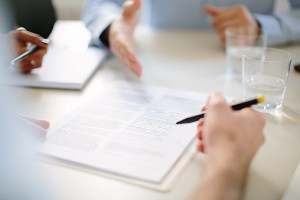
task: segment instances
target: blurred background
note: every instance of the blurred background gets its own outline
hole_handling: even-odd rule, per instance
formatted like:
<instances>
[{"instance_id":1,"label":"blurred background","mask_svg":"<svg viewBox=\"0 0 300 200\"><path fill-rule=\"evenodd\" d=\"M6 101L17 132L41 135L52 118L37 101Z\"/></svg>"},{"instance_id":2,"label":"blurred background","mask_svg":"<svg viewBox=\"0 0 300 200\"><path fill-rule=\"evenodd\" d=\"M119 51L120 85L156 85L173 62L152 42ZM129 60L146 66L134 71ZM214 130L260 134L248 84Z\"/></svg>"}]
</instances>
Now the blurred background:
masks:
<instances>
[{"instance_id":1,"label":"blurred background","mask_svg":"<svg viewBox=\"0 0 300 200\"><path fill-rule=\"evenodd\" d=\"M53 2L56 8L57 14L58 19L63 20L79 20L80 18L81 9L84 2L84 0L53 0ZM289 8L288 1L289 0L277 0L276 9L277 10L284 11L288 9Z\"/></svg>"}]
</instances>

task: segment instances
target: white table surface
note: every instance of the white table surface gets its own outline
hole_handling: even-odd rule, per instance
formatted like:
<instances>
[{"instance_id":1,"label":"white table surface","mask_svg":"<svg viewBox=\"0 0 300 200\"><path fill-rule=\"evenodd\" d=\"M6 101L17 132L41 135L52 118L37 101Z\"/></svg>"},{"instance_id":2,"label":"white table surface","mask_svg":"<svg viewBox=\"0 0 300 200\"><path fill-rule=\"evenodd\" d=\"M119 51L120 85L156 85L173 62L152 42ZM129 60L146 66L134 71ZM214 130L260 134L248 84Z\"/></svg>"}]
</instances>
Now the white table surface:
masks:
<instances>
[{"instance_id":1,"label":"white table surface","mask_svg":"<svg viewBox=\"0 0 300 200\"><path fill-rule=\"evenodd\" d=\"M199 31L155 31L140 27L136 33L138 56L143 65L143 75L140 81L146 83L173 88L205 93L215 90L236 98L241 98L242 90L240 81L226 77L225 52L220 46L218 37L216 33ZM265 131L266 142L255 157L250 168L244 199L253 200L275 200L281 198L300 159L300 74L291 69L283 110L277 116L264 114L267 120ZM195 199L199 196L198 189L200 185L204 164L202 156L197 155L175 182L171 190L163 193L81 171L62 166L41 162L42 168L47 176L49 186L60 199L69 200L77 200L81 199L90 200L108 199L153 200L190 200ZM116 60L112 56L98 71L86 87L81 91L23 88L13 88L27 99L22 105L18 105L21 112L37 117L47 119L54 124L82 103L96 95L100 91L118 80L138 81L137 79ZM280 47L292 53L294 62L300 63L300 45Z\"/></svg>"}]
</instances>

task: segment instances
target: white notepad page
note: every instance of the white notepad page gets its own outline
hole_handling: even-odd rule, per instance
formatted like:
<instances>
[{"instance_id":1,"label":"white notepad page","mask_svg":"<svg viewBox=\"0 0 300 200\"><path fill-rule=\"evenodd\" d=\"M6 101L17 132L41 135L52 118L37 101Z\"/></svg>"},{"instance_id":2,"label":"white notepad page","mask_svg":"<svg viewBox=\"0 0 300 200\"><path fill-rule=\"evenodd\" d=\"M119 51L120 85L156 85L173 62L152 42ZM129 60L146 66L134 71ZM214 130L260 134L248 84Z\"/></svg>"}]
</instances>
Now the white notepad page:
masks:
<instances>
[{"instance_id":1,"label":"white notepad page","mask_svg":"<svg viewBox=\"0 0 300 200\"><path fill-rule=\"evenodd\" d=\"M197 123L181 125L175 125L176 122L188 116L199 113L201 106L206 102L206 95L182 91L168 89L136 83L120 82L111 87L108 91L102 93L97 97L70 115L58 125L50 130L46 141L42 144L41 149L42 153L50 156L112 174L153 183L160 184L184 155L187 150L195 139Z\"/></svg>"}]
</instances>

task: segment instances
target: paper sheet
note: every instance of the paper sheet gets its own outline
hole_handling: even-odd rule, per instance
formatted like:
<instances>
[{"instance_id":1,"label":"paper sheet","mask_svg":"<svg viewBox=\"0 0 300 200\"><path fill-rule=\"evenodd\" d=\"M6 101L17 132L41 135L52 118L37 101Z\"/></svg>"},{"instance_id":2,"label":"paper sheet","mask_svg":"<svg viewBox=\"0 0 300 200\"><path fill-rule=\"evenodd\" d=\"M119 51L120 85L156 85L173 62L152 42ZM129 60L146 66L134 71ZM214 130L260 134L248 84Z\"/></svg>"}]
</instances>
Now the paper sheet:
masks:
<instances>
[{"instance_id":1,"label":"paper sheet","mask_svg":"<svg viewBox=\"0 0 300 200\"><path fill-rule=\"evenodd\" d=\"M56 127L50 130L47 139L41 148L41 152L47 155L58 158L113 174L144 181L158 184L163 181L193 142L195 138L197 123L182 125L176 125L175 123L185 117L199 113L201 106L206 102L206 95L168 89L136 83L120 82L102 94L73 113Z\"/></svg>"}]
</instances>

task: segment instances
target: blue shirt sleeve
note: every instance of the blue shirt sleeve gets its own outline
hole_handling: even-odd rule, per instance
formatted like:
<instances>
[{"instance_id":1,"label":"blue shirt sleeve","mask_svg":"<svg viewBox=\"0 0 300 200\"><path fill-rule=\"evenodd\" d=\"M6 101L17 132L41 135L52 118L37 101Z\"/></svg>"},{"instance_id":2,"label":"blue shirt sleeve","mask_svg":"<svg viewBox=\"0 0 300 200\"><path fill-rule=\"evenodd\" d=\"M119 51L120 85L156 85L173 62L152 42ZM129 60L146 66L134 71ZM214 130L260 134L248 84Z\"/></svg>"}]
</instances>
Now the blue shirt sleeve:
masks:
<instances>
[{"instance_id":1,"label":"blue shirt sleeve","mask_svg":"<svg viewBox=\"0 0 300 200\"><path fill-rule=\"evenodd\" d=\"M263 32L267 33L268 37L268 45L272 46L291 43L300 41L300 0L289 0L291 9L286 13L273 13L272 11L274 4L274 0L264 1L263 6L257 7L258 4L254 1L246 0L245 4L251 11L262 27ZM163 28L169 25L173 27L184 27L188 25L188 27L205 28L209 27L209 21L200 12L200 8L202 4L199 4L198 0L188 0L189 4L182 4L180 0L176 1L171 5L174 11L178 10L177 8L181 6L181 9L185 8L187 17L179 16L177 12L171 12L166 9L160 9L164 6L170 6L170 0L159 0L155 1L149 1L150 11L150 19L156 19L149 22L157 20L158 24L162 24ZM82 15L83 20L86 26L92 34L92 43L99 46L104 46L103 42L100 40L100 36L103 32L119 15L121 11L121 7L125 0L86 0ZM218 6L223 6L236 5L237 3L241 3L241 0L229 0L225 1L221 0L206 0L206 3L214 3ZM194 8L195 12L191 12ZM201 14L194 14L199 12Z\"/></svg>"},{"instance_id":2,"label":"blue shirt sleeve","mask_svg":"<svg viewBox=\"0 0 300 200\"><path fill-rule=\"evenodd\" d=\"M258 14L254 14L255 17L261 25L262 31L268 35L268 45L272 46L277 45L281 45L300 41L300 0L290 0L290 6L291 10L289 12L283 13L275 13L271 15Z\"/></svg>"},{"instance_id":3,"label":"blue shirt sleeve","mask_svg":"<svg viewBox=\"0 0 300 200\"><path fill-rule=\"evenodd\" d=\"M93 44L98 46L103 47L105 46L101 40L99 38L101 34L119 15L121 11L121 8L120 3L114 0L86 0L85 3L82 14L82 18L88 30L91 32L92 36L92 42Z\"/></svg>"}]
</instances>

